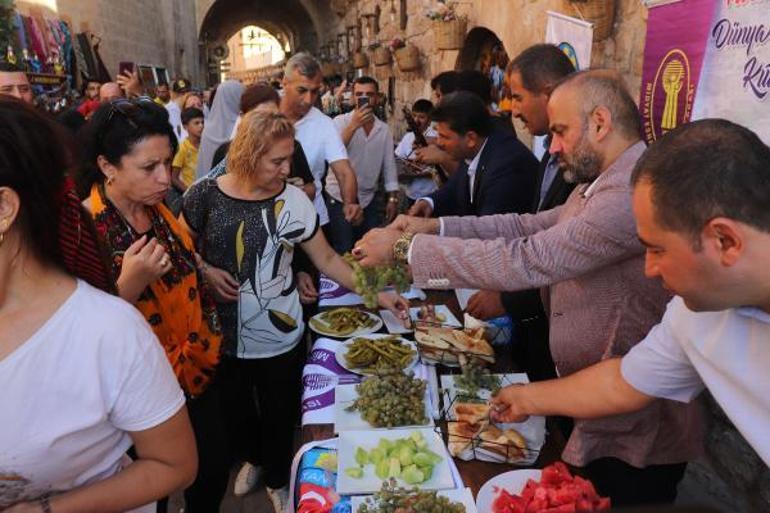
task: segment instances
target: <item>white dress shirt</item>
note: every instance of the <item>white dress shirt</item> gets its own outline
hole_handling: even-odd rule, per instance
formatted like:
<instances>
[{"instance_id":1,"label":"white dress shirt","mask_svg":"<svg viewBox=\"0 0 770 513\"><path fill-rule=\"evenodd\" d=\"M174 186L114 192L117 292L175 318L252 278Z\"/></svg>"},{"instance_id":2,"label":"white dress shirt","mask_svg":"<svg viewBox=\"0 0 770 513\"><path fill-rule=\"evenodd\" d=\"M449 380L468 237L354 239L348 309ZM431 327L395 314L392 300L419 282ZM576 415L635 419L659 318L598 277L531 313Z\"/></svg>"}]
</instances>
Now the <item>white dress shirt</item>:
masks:
<instances>
[{"instance_id":1,"label":"white dress shirt","mask_svg":"<svg viewBox=\"0 0 770 513\"><path fill-rule=\"evenodd\" d=\"M376 117L373 126L368 136L363 127L356 129L347 146L348 156L357 178L359 203L363 209L370 204L377 190L381 173L384 178L385 189L389 192L399 191L397 171L393 149L394 145L393 137L389 127ZM337 201L342 201L341 193L336 176L332 173L328 173L326 179L326 193ZM333 121L338 133L341 134L349 124L353 116L352 112L335 117Z\"/></svg>"},{"instance_id":2,"label":"white dress shirt","mask_svg":"<svg viewBox=\"0 0 770 513\"><path fill-rule=\"evenodd\" d=\"M324 225L329 222L328 213L322 195L322 184L321 180L326 170L326 162L331 163L349 158L346 149L332 119L313 106L308 113L294 124L296 132L294 137L300 142L315 180L316 192L314 203L319 216L320 224ZM334 176L331 170L328 175Z\"/></svg>"}]
</instances>

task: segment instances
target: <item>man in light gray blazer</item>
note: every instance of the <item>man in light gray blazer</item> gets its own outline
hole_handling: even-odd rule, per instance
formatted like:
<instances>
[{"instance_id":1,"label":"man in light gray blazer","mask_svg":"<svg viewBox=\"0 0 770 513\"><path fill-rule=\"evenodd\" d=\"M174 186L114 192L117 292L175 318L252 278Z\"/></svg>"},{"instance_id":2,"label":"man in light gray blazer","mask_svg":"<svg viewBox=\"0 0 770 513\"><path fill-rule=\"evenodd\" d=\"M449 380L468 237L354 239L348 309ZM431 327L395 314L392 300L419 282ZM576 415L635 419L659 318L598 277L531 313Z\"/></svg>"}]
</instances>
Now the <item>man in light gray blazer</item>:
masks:
<instances>
[{"instance_id":1,"label":"man in light gray blazer","mask_svg":"<svg viewBox=\"0 0 770 513\"><path fill-rule=\"evenodd\" d=\"M416 286L431 288L476 288L509 291L545 287L548 296L544 302L549 315L551 352L559 375L569 375L607 358L624 355L659 321L671 296L659 282L644 277L644 247L638 240L631 208L630 172L646 147L641 140L638 109L617 74L603 69L573 74L554 90L547 106L552 140L549 151L558 155L565 180L579 183L564 205L533 215L514 214L480 217L448 217L437 219L398 218L390 227L374 231L357 244L355 251L363 266L401 260L409 264ZM602 493L611 497L614 506L673 501L687 461L699 454L702 439L697 406L659 399L638 412L593 420L577 419L562 458L569 463L583 468Z\"/></svg>"}]
</instances>

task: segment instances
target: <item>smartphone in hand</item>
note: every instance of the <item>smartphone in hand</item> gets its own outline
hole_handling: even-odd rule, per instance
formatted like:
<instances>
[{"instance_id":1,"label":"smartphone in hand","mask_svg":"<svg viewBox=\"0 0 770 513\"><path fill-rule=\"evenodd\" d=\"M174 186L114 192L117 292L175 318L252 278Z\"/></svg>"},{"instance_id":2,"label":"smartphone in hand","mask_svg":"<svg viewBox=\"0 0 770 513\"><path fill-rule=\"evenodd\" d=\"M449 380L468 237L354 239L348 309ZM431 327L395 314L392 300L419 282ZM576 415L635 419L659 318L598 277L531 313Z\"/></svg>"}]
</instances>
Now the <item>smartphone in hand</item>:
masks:
<instances>
[{"instance_id":1,"label":"smartphone in hand","mask_svg":"<svg viewBox=\"0 0 770 513\"><path fill-rule=\"evenodd\" d=\"M121 61L119 64L118 75L128 74L133 74L135 67L135 62Z\"/></svg>"}]
</instances>

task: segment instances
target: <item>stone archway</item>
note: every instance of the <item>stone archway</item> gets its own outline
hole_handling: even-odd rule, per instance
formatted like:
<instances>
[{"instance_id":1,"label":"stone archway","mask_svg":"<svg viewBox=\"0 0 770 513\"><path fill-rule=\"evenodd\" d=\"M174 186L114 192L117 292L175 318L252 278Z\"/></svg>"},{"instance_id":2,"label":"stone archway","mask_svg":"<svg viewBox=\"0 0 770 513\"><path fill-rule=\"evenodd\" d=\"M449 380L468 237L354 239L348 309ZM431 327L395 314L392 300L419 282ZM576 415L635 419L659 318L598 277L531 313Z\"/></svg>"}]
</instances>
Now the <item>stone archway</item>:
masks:
<instances>
[{"instance_id":1,"label":"stone archway","mask_svg":"<svg viewBox=\"0 0 770 513\"><path fill-rule=\"evenodd\" d=\"M271 33L292 52L303 50L315 51L324 28L330 25L330 18L333 14L330 5L331 0L196 0L198 25L199 45L201 49L201 66L207 71L208 83L217 82L217 73L209 69L212 64L216 67L218 60L218 49L226 45L227 40L240 29L249 25L258 25Z\"/></svg>"}]
</instances>

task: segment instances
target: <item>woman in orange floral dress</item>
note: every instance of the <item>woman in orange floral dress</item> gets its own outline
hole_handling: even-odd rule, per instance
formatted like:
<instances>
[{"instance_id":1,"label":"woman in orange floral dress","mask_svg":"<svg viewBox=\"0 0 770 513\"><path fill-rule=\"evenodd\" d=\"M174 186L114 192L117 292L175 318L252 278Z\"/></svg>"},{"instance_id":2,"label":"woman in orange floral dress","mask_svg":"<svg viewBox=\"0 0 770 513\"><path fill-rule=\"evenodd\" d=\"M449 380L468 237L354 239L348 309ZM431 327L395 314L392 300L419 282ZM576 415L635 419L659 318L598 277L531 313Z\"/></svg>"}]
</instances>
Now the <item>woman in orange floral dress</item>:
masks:
<instances>
[{"instance_id":1,"label":"woman in orange floral dress","mask_svg":"<svg viewBox=\"0 0 770 513\"><path fill-rule=\"evenodd\" d=\"M193 244L189 236L162 202L170 185L170 166L177 144L165 110L148 99L118 100L102 106L94 114L84 133L85 163L79 185L88 195L83 204L92 213L97 230L111 257L112 271L120 296L135 305L143 314L157 336L187 397L190 416L196 436L200 461L197 479L185 492L186 512L217 511L227 486L229 466L226 438L222 427L215 373L219 360L221 332L213 298L200 273Z\"/></svg>"}]
</instances>

